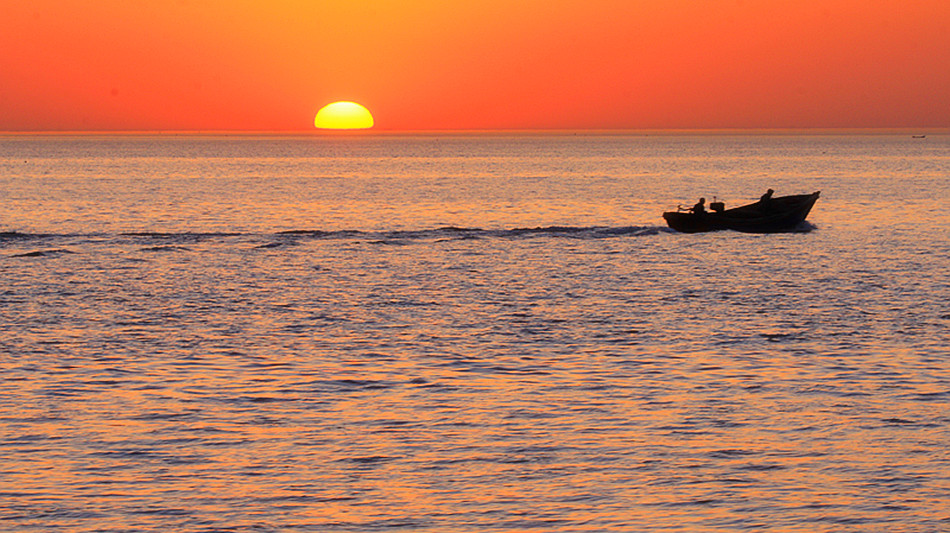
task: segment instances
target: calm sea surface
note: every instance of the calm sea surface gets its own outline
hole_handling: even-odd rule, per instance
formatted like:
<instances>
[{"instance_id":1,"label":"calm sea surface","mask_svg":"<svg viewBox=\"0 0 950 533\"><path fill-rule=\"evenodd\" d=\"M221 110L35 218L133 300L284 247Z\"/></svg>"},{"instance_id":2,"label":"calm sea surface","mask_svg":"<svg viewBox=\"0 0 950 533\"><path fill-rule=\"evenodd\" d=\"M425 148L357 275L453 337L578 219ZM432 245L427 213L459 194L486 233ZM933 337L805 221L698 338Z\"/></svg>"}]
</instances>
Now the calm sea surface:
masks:
<instances>
[{"instance_id":1,"label":"calm sea surface","mask_svg":"<svg viewBox=\"0 0 950 533\"><path fill-rule=\"evenodd\" d=\"M318 137L0 137L0 530L92 532L555 531L950 531L950 136L830 136L358 135ZM675 233L666 229L660 212L715 195L730 207L753 201L769 186L779 195L822 191L807 232L771 235Z\"/></svg>"}]
</instances>

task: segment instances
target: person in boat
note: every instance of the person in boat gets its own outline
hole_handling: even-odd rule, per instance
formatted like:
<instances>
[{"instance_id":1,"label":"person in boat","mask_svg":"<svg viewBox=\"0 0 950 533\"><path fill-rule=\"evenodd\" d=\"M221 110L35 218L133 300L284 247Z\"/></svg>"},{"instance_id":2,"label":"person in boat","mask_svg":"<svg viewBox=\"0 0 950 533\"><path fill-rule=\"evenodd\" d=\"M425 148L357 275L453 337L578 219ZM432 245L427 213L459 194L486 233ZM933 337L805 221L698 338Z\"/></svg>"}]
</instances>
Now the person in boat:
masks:
<instances>
[{"instance_id":1,"label":"person in boat","mask_svg":"<svg viewBox=\"0 0 950 533\"><path fill-rule=\"evenodd\" d=\"M706 213L705 206L705 198L701 197L697 203L691 208L691 212L696 215L702 215Z\"/></svg>"},{"instance_id":2,"label":"person in boat","mask_svg":"<svg viewBox=\"0 0 950 533\"><path fill-rule=\"evenodd\" d=\"M761 211L769 211L772 207L772 196L774 193L773 189L769 188L760 198L759 205Z\"/></svg>"}]
</instances>

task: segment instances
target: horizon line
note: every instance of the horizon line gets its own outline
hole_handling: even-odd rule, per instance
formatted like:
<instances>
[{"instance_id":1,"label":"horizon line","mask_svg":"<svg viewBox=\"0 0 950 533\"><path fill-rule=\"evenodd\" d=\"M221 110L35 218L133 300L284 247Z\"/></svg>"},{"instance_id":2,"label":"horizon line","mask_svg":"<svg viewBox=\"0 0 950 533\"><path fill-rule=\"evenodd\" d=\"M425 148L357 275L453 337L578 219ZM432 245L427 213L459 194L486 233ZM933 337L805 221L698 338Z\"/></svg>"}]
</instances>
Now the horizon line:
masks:
<instances>
[{"instance_id":1,"label":"horizon line","mask_svg":"<svg viewBox=\"0 0 950 533\"><path fill-rule=\"evenodd\" d=\"M0 130L2 136L157 136L295 136L322 137L392 135L476 135L483 134L502 135L506 134L565 135L673 135L681 134L712 135L747 134L778 135L892 134L918 135L923 134L950 135L950 127L844 127L840 128L822 127L806 127L802 128L657 128L621 129L617 128L547 129L412 129L401 130L380 128L327 130L306 129L296 130L163 130Z\"/></svg>"}]
</instances>

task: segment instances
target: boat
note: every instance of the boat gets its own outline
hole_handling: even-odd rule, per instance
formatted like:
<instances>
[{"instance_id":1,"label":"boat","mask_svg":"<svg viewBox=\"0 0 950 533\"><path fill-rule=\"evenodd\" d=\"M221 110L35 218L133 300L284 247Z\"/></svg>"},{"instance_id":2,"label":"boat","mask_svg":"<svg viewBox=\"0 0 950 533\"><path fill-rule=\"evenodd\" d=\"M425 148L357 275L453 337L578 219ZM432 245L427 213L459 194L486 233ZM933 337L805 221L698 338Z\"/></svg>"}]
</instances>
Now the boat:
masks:
<instances>
[{"instance_id":1,"label":"boat","mask_svg":"<svg viewBox=\"0 0 950 533\"><path fill-rule=\"evenodd\" d=\"M695 214L681 207L679 211L664 212L663 217L671 228L682 233L693 233L724 230L730 230L749 233L771 233L805 231L811 228L805 225L805 220L820 194L820 190L810 194L777 197L730 209L722 209L721 205L712 204L717 210Z\"/></svg>"}]
</instances>

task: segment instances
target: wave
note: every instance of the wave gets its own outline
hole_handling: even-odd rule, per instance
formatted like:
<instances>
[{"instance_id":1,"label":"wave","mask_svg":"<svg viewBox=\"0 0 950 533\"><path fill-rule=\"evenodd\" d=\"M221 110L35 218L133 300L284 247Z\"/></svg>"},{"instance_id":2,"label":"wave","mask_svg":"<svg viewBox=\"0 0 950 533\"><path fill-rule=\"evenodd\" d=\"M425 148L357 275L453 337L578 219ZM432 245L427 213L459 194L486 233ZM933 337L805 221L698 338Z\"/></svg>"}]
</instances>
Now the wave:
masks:
<instances>
[{"instance_id":1,"label":"wave","mask_svg":"<svg viewBox=\"0 0 950 533\"><path fill-rule=\"evenodd\" d=\"M11 257L18 257L22 258L35 257L46 257L59 255L66 254L72 254L76 253L66 249L51 249L47 250L38 250L22 253L12 255Z\"/></svg>"},{"instance_id":2,"label":"wave","mask_svg":"<svg viewBox=\"0 0 950 533\"><path fill-rule=\"evenodd\" d=\"M52 236L47 234L36 234L24 233L13 231L0 232L0 243L7 242L17 242L42 239Z\"/></svg>"}]
</instances>

